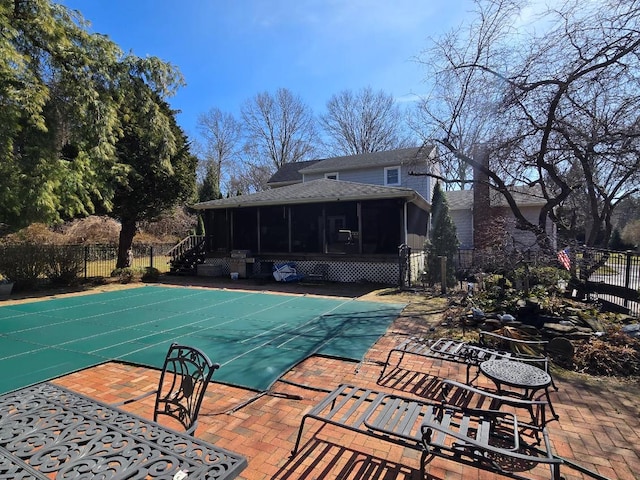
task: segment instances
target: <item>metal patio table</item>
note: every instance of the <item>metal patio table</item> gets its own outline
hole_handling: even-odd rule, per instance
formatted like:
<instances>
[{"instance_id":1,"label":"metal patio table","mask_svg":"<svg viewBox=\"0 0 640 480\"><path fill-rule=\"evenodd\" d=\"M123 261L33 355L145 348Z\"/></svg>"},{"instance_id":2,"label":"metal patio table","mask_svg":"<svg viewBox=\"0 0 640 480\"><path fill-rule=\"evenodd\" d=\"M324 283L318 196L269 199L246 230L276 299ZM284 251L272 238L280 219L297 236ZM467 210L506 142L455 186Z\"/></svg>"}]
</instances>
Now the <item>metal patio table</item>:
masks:
<instances>
[{"instance_id":1,"label":"metal patio table","mask_svg":"<svg viewBox=\"0 0 640 480\"><path fill-rule=\"evenodd\" d=\"M236 478L248 464L244 457L224 449L58 386L46 382L5 394L0 396L0 478L25 479L172 479L176 478L221 480ZM187 472L186 478L179 472Z\"/></svg>"},{"instance_id":2,"label":"metal patio table","mask_svg":"<svg viewBox=\"0 0 640 480\"><path fill-rule=\"evenodd\" d=\"M552 378L547 372L533 365L515 360L500 359L486 360L480 364L480 371L495 383L497 389L500 394L513 394L513 392L507 392L501 387L504 385L525 390L521 397L532 401L536 391L544 389L546 398L550 409L555 419L558 419L549 395L549 388L552 383Z\"/></svg>"}]
</instances>

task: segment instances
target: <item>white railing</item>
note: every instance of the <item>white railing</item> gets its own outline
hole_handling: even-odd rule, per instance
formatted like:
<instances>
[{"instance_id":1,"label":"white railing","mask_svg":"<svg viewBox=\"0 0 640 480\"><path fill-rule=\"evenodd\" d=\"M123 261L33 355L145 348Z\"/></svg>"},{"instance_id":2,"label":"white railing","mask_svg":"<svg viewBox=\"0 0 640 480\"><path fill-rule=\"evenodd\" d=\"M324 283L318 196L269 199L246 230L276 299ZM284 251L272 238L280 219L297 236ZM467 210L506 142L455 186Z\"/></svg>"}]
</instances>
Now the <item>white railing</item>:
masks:
<instances>
[{"instance_id":1,"label":"white railing","mask_svg":"<svg viewBox=\"0 0 640 480\"><path fill-rule=\"evenodd\" d=\"M167 252L167 254L173 261L181 257L188 251L194 248L204 241L205 236L201 235L190 235L185 238Z\"/></svg>"}]
</instances>

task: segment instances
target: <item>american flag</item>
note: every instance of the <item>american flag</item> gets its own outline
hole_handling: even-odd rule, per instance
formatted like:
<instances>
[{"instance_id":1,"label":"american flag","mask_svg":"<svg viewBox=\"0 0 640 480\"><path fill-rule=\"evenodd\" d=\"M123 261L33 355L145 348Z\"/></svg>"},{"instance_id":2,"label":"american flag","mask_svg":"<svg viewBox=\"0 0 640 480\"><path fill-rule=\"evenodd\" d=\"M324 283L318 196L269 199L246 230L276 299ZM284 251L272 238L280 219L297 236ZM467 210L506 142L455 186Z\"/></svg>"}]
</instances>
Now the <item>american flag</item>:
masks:
<instances>
[{"instance_id":1,"label":"american flag","mask_svg":"<svg viewBox=\"0 0 640 480\"><path fill-rule=\"evenodd\" d=\"M565 269L570 270L570 265L569 248L561 250L562 251L558 252L557 257L558 259Z\"/></svg>"}]
</instances>

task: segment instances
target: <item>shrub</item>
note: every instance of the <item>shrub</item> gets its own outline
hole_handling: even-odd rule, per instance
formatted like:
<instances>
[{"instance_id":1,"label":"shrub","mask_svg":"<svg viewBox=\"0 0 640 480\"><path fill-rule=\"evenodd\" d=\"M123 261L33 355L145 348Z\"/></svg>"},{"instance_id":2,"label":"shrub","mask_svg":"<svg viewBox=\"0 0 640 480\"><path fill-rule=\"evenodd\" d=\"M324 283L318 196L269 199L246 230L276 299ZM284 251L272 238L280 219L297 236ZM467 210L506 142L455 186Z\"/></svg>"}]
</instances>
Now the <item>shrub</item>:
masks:
<instances>
[{"instance_id":1,"label":"shrub","mask_svg":"<svg viewBox=\"0 0 640 480\"><path fill-rule=\"evenodd\" d=\"M197 216L190 214L183 208L179 207L172 211L163 213L156 221L141 221L139 224L139 231L136 237L135 241L143 243L173 243L182 239L197 225ZM148 237L154 238L151 240L144 240L143 233Z\"/></svg>"},{"instance_id":2,"label":"shrub","mask_svg":"<svg viewBox=\"0 0 640 480\"><path fill-rule=\"evenodd\" d=\"M115 220L106 216L90 216L85 218L75 220L62 228L67 243L74 244L92 244L117 245L120 231L120 224Z\"/></svg>"},{"instance_id":3,"label":"shrub","mask_svg":"<svg viewBox=\"0 0 640 480\"><path fill-rule=\"evenodd\" d=\"M21 245L26 244L31 245L54 244L58 245L66 243L63 235L59 233L51 231L47 225L40 223L34 223L19 231L6 236L2 239L2 243L9 245Z\"/></svg>"},{"instance_id":4,"label":"shrub","mask_svg":"<svg viewBox=\"0 0 640 480\"><path fill-rule=\"evenodd\" d=\"M111 272L111 277L118 277L120 282L125 284L134 281L140 281L145 274L148 267L126 267L124 268L117 268Z\"/></svg>"},{"instance_id":5,"label":"shrub","mask_svg":"<svg viewBox=\"0 0 640 480\"><path fill-rule=\"evenodd\" d=\"M524 267L520 267L513 271L509 276L510 280L516 284L518 280L524 282L526 276L528 275L530 286L541 285L547 287L556 287L559 280L569 281L571 277L570 274L567 270L551 266L540 266L538 267L530 267L527 274L527 271Z\"/></svg>"},{"instance_id":6,"label":"shrub","mask_svg":"<svg viewBox=\"0 0 640 480\"><path fill-rule=\"evenodd\" d=\"M117 268L112 271L110 276L113 278L118 278L120 282L124 284L129 283L134 280L134 272L132 267L127 267L123 268Z\"/></svg>"},{"instance_id":7,"label":"shrub","mask_svg":"<svg viewBox=\"0 0 640 480\"><path fill-rule=\"evenodd\" d=\"M424 246L427 253L426 272L430 285L439 282L445 283L448 286L454 286L456 283L454 263L454 258L458 249L458 243L455 224L450 216L447 201L442 191L439 183L436 183L433 193L432 200L432 227L430 237ZM442 280L441 263L440 257L446 257L446 278Z\"/></svg>"},{"instance_id":8,"label":"shrub","mask_svg":"<svg viewBox=\"0 0 640 480\"><path fill-rule=\"evenodd\" d=\"M157 282L160 276L160 272L158 269L151 267L145 267L145 272L142 276L141 280L144 282Z\"/></svg>"},{"instance_id":9,"label":"shrub","mask_svg":"<svg viewBox=\"0 0 640 480\"><path fill-rule=\"evenodd\" d=\"M72 246L57 246L49 245L42 248L48 252L46 270L46 275L53 284L72 285L77 281L79 276L84 270L84 251L82 247Z\"/></svg>"},{"instance_id":10,"label":"shrub","mask_svg":"<svg viewBox=\"0 0 640 480\"><path fill-rule=\"evenodd\" d=\"M46 277L48 262L47 254L41 246L30 244L15 245L5 244L0 247L0 273L3 277L11 279L15 282L14 289L17 290L33 288L42 278Z\"/></svg>"},{"instance_id":11,"label":"shrub","mask_svg":"<svg viewBox=\"0 0 640 480\"><path fill-rule=\"evenodd\" d=\"M511 289L513 286L510 280L502 275L496 274L492 274L484 277L484 282L486 290L505 289Z\"/></svg>"}]
</instances>

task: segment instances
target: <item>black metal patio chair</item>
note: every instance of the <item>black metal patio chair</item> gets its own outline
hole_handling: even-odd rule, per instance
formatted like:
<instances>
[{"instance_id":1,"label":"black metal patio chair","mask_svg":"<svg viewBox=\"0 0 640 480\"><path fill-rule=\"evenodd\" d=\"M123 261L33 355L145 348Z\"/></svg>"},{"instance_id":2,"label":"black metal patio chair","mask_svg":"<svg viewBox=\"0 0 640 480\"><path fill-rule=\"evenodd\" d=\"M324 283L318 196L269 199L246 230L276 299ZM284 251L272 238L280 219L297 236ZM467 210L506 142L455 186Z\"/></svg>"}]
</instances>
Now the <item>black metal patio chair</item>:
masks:
<instances>
[{"instance_id":1,"label":"black metal patio chair","mask_svg":"<svg viewBox=\"0 0 640 480\"><path fill-rule=\"evenodd\" d=\"M193 435L197 427L197 419L207 386L214 372L220 365L212 362L204 352L197 348L173 343L170 347L165 358L159 382L158 389L127 400L115 405L122 405L131 403L151 395L156 394L153 418L157 423L159 416L163 415L171 417L179 422L189 435Z\"/></svg>"}]
</instances>

